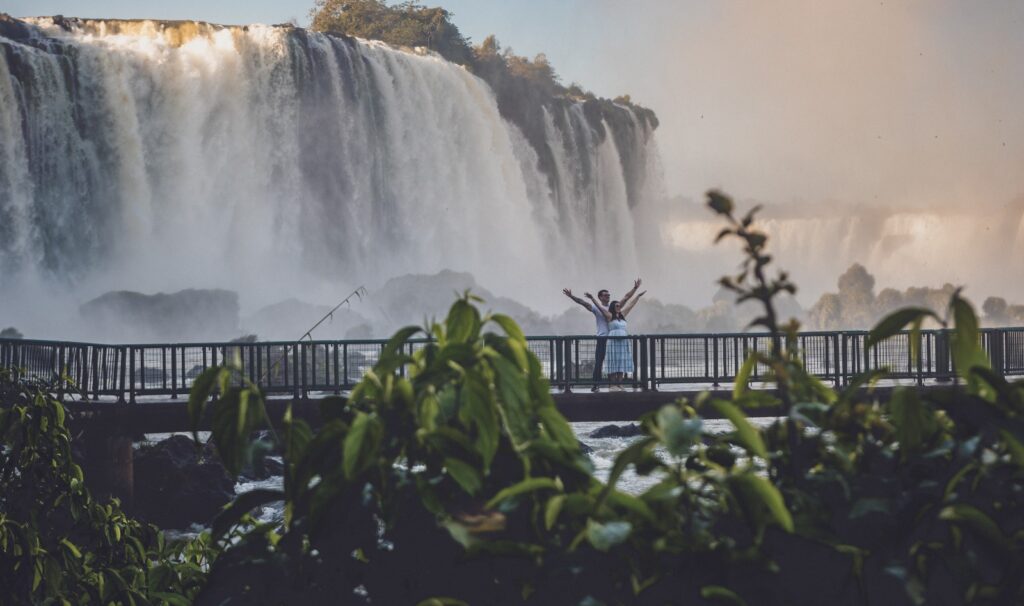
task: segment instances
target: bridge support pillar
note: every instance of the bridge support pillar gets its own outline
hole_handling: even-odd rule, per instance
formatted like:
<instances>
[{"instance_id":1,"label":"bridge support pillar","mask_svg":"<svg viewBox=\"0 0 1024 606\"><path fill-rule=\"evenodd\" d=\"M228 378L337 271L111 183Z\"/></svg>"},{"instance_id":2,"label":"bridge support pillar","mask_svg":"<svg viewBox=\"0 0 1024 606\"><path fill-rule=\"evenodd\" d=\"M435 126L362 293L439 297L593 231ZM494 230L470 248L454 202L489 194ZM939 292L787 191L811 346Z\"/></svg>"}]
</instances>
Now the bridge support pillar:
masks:
<instances>
[{"instance_id":1,"label":"bridge support pillar","mask_svg":"<svg viewBox=\"0 0 1024 606\"><path fill-rule=\"evenodd\" d=\"M104 501L112 497L118 498L125 510L130 510L133 504L134 482L133 441L131 436L101 431L92 431L85 434L85 457L83 471L87 486L94 498Z\"/></svg>"}]
</instances>

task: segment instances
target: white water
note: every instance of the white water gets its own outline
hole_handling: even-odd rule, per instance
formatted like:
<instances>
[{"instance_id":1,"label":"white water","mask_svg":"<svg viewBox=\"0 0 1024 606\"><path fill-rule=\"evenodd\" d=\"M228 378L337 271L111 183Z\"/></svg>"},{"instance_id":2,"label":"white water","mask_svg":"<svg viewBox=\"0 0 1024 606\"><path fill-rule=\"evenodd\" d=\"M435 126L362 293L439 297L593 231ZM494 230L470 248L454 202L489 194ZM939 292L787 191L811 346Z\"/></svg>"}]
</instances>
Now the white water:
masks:
<instances>
[{"instance_id":1,"label":"white water","mask_svg":"<svg viewBox=\"0 0 1024 606\"><path fill-rule=\"evenodd\" d=\"M548 120L546 136L556 163L552 179L539 168L538 155L519 129L502 118L488 84L436 56L396 50L380 43L346 40L276 26L222 27L193 23L79 21L68 32L49 19L32 19L31 39L0 39L0 267L19 285L0 294L0 325L17 325L32 336L71 337L88 330L71 321L76 305L111 289L166 293L189 287L237 289L244 311L293 297L320 303L333 303L357 285L375 286L394 276L451 269L471 272L484 287L541 309L562 308L561 285L599 276L624 282L639 272L638 248L658 235L637 233L633 215L648 211L659 189L652 127L622 107L635 126L629 167L612 137L588 122L580 104L567 106L560 120Z\"/></svg>"}]
</instances>

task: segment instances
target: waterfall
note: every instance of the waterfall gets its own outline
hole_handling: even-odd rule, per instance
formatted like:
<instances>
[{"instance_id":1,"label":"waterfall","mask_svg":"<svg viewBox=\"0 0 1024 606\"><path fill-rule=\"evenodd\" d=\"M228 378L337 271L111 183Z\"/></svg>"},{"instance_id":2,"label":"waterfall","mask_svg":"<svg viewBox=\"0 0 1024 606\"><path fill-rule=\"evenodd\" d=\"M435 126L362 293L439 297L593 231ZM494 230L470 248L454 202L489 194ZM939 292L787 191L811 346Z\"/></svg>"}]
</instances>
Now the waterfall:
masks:
<instances>
[{"instance_id":1,"label":"waterfall","mask_svg":"<svg viewBox=\"0 0 1024 606\"><path fill-rule=\"evenodd\" d=\"M233 287L252 305L296 297L329 301L341 288L409 273L430 273L445 269L468 271L489 289L540 307L556 298L563 281L636 275L639 245L657 234L640 234L632 216L661 192L646 165L657 156L652 125L626 106L615 106L622 118L611 123L586 113L583 102L564 101L544 108L544 144L531 143L518 127L502 117L490 86L466 70L431 54L395 49L383 44L277 26L226 27L190 22L37 19L0 21L0 269L81 292L80 301L110 288L151 292L191 287Z\"/></svg>"}]
</instances>

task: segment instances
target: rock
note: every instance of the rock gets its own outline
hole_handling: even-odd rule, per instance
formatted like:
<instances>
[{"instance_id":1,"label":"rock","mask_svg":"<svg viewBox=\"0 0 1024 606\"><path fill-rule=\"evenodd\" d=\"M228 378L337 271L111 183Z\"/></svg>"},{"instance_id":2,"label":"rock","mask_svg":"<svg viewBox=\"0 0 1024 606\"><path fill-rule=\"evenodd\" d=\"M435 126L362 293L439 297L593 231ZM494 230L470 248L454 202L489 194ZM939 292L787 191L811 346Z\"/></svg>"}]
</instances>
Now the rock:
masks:
<instances>
[{"instance_id":1,"label":"rock","mask_svg":"<svg viewBox=\"0 0 1024 606\"><path fill-rule=\"evenodd\" d=\"M151 295L128 291L109 292L80 306L80 314L92 330L109 340L138 342L153 341L179 342L192 340L206 341L231 338L239 333L239 306L237 292L217 289L188 289L171 294L158 293Z\"/></svg>"},{"instance_id":2,"label":"rock","mask_svg":"<svg viewBox=\"0 0 1024 606\"><path fill-rule=\"evenodd\" d=\"M192 439L186 436L176 435L151 446L142 447L134 453L134 514L163 528L185 528L194 523L208 525L226 503L234 499L234 482L222 465L210 452L212 446L197 451Z\"/></svg>"},{"instance_id":3,"label":"rock","mask_svg":"<svg viewBox=\"0 0 1024 606\"><path fill-rule=\"evenodd\" d=\"M633 437L643 435L642 429L636 423L632 423L624 426L608 425L598 428L587 435L592 438L602 438L617 437L621 438L628 437Z\"/></svg>"},{"instance_id":4,"label":"rock","mask_svg":"<svg viewBox=\"0 0 1024 606\"><path fill-rule=\"evenodd\" d=\"M586 455L592 454L594 451L592 447L581 441L577 440L579 446L582 453Z\"/></svg>"}]
</instances>

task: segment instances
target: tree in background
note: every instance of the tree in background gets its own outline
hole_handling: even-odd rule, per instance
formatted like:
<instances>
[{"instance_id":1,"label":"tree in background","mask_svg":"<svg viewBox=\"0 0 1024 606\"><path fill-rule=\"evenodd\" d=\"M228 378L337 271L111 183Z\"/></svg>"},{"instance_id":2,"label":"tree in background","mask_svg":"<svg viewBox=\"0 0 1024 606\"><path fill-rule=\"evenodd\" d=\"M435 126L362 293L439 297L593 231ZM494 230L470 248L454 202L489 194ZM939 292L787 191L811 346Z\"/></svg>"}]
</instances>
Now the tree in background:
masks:
<instances>
[{"instance_id":1,"label":"tree in background","mask_svg":"<svg viewBox=\"0 0 1024 606\"><path fill-rule=\"evenodd\" d=\"M390 7L381 0L317 0L310 14L312 20L311 29L316 31L341 33L362 38L380 40L396 46L424 47L436 52L450 61L464 65L470 64L473 57L469 42L452 22L450 12L440 7L426 7L412 0Z\"/></svg>"}]
</instances>

